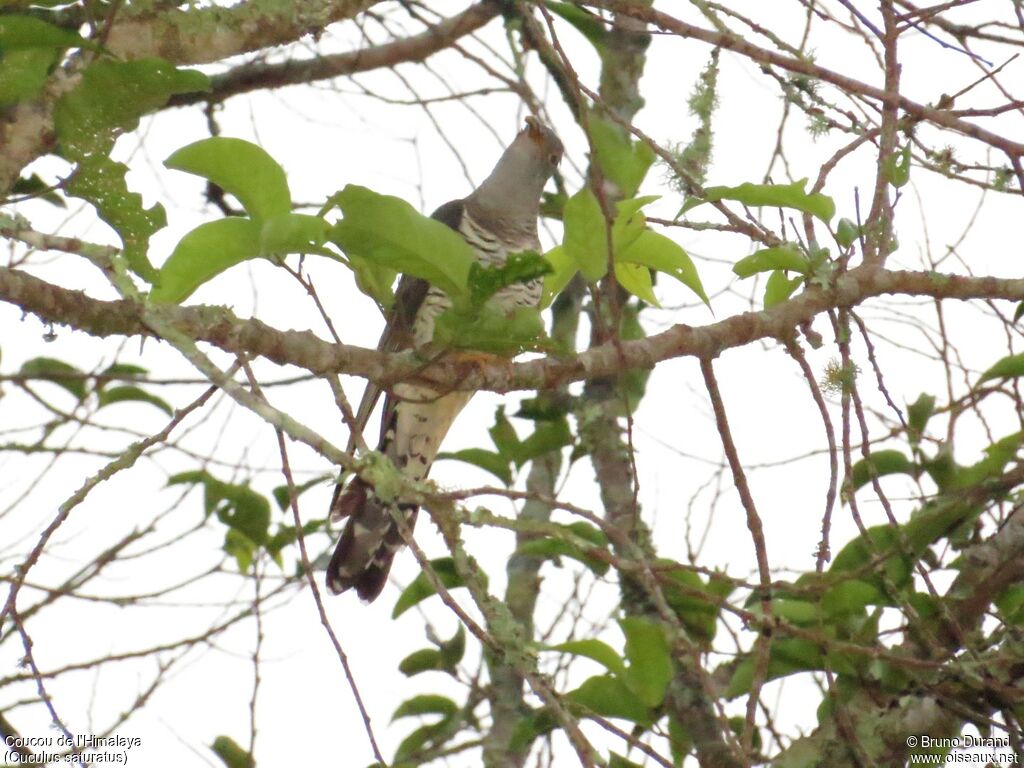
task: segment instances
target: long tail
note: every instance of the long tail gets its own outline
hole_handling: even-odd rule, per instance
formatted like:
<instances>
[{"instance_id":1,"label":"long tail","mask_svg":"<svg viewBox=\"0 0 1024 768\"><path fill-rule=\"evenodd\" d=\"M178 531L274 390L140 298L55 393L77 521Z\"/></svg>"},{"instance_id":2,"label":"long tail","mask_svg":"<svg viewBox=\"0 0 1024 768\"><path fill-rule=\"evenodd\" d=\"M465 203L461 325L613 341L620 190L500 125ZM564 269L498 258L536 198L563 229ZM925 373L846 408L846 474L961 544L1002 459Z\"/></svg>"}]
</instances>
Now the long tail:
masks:
<instances>
[{"instance_id":1,"label":"long tail","mask_svg":"<svg viewBox=\"0 0 1024 768\"><path fill-rule=\"evenodd\" d=\"M354 587L361 600L370 603L380 594L385 584L395 555L405 543L387 505L380 502L366 483L356 477L347 487L337 486L331 509L331 518L346 517L346 524L327 569L326 579L329 590L335 595ZM399 504L398 509L410 531L414 527L419 507L409 504Z\"/></svg>"},{"instance_id":2,"label":"long tail","mask_svg":"<svg viewBox=\"0 0 1024 768\"><path fill-rule=\"evenodd\" d=\"M327 586L334 595L354 587L361 600L372 602L382 591L395 555L404 543L390 508L376 497L371 486L357 477L345 487L337 486L331 508L331 520L346 519L346 524L327 571ZM470 392L456 392L440 397L430 397L430 390L399 384L385 403L382 434L378 449L407 477L419 481L426 477L441 442L455 417L470 398ZM415 523L418 506L399 502L397 508L411 531Z\"/></svg>"}]
</instances>

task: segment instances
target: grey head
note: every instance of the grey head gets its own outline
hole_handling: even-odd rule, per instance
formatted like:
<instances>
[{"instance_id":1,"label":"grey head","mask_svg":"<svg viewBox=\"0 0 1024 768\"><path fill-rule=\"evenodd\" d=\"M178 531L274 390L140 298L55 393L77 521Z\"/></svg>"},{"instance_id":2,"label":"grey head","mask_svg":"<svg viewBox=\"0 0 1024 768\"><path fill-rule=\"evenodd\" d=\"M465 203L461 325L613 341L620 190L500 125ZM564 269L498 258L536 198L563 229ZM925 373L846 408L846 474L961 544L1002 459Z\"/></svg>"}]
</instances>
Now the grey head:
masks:
<instances>
[{"instance_id":1,"label":"grey head","mask_svg":"<svg viewBox=\"0 0 1024 768\"><path fill-rule=\"evenodd\" d=\"M544 186L555 170L564 152L564 146L553 130L534 117L526 117L526 124L503 154L490 174L465 201L466 208L473 219L493 230L509 229L521 230L525 227L535 231L540 201Z\"/></svg>"}]
</instances>

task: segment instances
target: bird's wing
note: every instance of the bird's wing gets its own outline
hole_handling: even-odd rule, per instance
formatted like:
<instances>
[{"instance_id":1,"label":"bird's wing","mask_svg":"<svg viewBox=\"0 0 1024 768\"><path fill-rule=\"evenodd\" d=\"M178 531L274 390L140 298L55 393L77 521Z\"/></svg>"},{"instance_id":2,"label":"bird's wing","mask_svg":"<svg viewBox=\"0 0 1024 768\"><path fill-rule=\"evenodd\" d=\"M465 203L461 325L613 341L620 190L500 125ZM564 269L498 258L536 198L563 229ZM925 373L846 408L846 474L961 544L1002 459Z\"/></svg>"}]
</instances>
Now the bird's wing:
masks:
<instances>
[{"instance_id":1,"label":"bird's wing","mask_svg":"<svg viewBox=\"0 0 1024 768\"><path fill-rule=\"evenodd\" d=\"M403 275L396 290L395 301L377 348L384 352L396 352L411 347L413 343L413 329L417 313L429 289L429 283L421 278ZM355 414L355 428L349 441L348 450L351 454L355 447L355 435L363 431L382 392L380 386L369 380ZM458 232L462 220L464 200L453 200L436 209L431 216ZM395 399L390 393L386 395L381 422L381 439L394 418Z\"/></svg>"}]
</instances>

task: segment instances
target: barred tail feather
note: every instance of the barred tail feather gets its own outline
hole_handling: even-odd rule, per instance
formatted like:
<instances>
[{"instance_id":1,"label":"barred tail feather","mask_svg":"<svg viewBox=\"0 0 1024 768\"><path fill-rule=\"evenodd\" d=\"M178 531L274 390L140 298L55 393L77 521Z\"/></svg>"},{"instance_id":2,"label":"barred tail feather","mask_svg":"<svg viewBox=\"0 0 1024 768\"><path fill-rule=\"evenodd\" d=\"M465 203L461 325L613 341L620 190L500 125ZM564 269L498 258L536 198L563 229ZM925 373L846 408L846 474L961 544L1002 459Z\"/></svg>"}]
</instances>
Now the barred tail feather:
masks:
<instances>
[{"instance_id":1,"label":"barred tail feather","mask_svg":"<svg viewBox=\"0 0 1024 768\"><path fill-rule=\"evenodd\" d=\"M340 494L336 494L336 501L332 508L332 517L346 517L346 524L327 569L327 587L335 595L354 587L360 599L368 603L377 598L383 589L396 552L405 544L387 505L380 503L366 483L356 478ZM400 504L398 507L410 529L414 526L418 510L414 505Z\"/></svg>"},{"instance_id":2,"label":"barred tail feather","mask_svg":"<svg viewBox=\"0 0 1024 768\"><path fill-rule=\"evenodd\" d=\"M391 508L379 500L368 483L356 477L346 486L336 488L329 517L334 521L345 519L345 526L327 571L327 587L334 595L354 587L361 600L372 602L383 589L395 555L405 544L392 515ZM426 477L441 441L455 417L469 399L471 393L457 392L438 398L429 390L399 383L385 403L379 448L405 476L418 481ZM398 503L397 507L411 531L419 509L414 504Z\"/></svg>"}]
</instances>

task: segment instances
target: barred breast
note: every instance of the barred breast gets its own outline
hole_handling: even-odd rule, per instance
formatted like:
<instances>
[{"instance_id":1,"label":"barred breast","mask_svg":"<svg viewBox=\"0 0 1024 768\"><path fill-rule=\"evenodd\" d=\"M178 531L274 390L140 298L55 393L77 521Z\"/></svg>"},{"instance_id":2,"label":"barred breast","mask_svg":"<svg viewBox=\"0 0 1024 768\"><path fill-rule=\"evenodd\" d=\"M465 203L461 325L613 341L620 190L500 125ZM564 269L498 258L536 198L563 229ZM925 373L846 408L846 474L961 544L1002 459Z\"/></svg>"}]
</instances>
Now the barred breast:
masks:
<instances>
[{"instance_id":1,"label":"barred breast","mask_svg":"<svg viewBox=\"0 0 1024 768\"><path fill-rule=\"evenodd\" d=\"M478 224L468 212L464 210L459 226L459 232L474 250L478 261L486 265L503 265L510 254L528 250L539 251L540 247L535 231L510 232L501 237ZM415 346L424 346L432 340L436 318L451 306L450 298L440 289L431 285L416 316L413 333ZM501 311L510 312L517 308L535 306L539 304L542 292L542 280L538 278L525 283L518 283L499 290L490 300L490 304Z\"/></svg>"}]
</instances>

